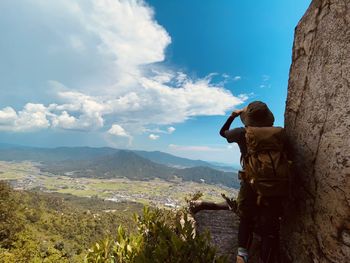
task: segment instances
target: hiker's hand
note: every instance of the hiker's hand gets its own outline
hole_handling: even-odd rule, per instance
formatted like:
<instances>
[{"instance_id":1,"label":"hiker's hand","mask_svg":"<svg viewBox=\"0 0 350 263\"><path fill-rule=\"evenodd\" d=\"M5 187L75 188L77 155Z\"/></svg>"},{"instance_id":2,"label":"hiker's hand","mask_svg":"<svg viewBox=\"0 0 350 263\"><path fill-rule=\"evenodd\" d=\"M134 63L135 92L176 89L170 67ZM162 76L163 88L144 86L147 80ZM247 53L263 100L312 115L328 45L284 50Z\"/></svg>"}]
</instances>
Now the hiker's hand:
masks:
<instances>
[{"instance_id":1,"label":"hiker's hand","mask_svg":"<svg viewBox=\"0 0 350 263\"><path fill-rule=\"evenodd\" d=\"M243 109L238 109L240 110L234 110L231 115L232 116L239 116L243 111Z\"/></svg>"}]
</instances>

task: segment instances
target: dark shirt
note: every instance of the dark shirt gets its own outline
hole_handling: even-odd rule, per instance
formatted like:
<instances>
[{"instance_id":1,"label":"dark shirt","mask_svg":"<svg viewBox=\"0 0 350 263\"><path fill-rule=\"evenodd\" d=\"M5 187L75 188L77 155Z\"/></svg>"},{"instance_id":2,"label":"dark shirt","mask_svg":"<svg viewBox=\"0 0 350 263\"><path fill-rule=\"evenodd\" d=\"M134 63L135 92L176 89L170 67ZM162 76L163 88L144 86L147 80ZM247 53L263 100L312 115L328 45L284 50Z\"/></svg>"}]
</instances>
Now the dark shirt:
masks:
<instances>
[{"instance_id":1,"label":"dark shirt","mask_svg":"<svg viewBox=\"0 0 350 263\"><path fill-rule=\"evenodd\" d=\"M240 149L241 155L242 156L244 157L246 155L247 151L246 141L245 134L246 132L244 127L239 127L241 128L236 128L228 130L225 131L225 137L229 143L233 143L233 142L237 143Z\"/></svg>"}]
</instances>

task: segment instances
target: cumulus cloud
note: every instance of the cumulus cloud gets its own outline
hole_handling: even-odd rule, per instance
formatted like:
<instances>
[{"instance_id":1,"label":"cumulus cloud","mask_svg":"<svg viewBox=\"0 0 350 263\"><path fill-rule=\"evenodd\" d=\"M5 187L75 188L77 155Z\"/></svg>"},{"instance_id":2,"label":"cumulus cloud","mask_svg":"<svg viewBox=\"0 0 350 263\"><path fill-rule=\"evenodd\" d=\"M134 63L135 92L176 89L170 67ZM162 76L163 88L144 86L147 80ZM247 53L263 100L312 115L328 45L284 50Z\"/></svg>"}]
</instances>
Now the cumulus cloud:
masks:
<instances>
[{"instance_id":1,"label":"cumulus cloud","mask_svg":"<svg viewBox=\"0 0 350 263\"><path fill-rule=\"evenodd\" d=\"M168 133L171 134L176 130L174 127L171 126L167 128Z\"/></svg>"},{"instance_id":2,"label":"cumulus cloud","mask_svg":"<svg viewBox=\"0 0 350 263\"><path fill-rule=\"evenodd\" d=\"M39 104L26 102L21 110L14 110L13 106L8 104L0 112L0 130L29 131L47 128L88 131L97 130L115 136L132 138L134 135L149 131L151 126L161 132L152 132L153 137L158 133L173 133L176 129L171 126L197 116L208 116L221 115L241 104L248 98L244 95L236 96L224 88L224 83L213 83L212 78L213 74L203 78L189 77L186 73L159 63L164 61L167 46L171 43L171 38L165 29L154 19L154 10L141 0L94 0L74 1L67 0L57 1L27 0L21 10L21 15L17 16L21 21L16 21L4 12L3 18L14 24L28 20L33 22L30 37L14 26L11 33L18 38L12 39L12 35L3 36L2 41L21 43L20 50L3 50L4 56L10 56L14 64L20 64L18 75L34 78L33 83L49 82L47 86L37 85L27 86L27 90L21 94L28 94L37 101L44 101ZM10 13L17 10L14 4L0 2L0 10L6 10ZM20 58L17 53L21 50L27 50ZM34 57L36 61L35 71L32 64Z\"/></svg>"},{"instance_id":3,"label":"cumulus cloud","mask_svg":"<svg viewBox=\"0 0 350 263\"><path fill-rule=\"evenodd\" d=\"M147 64L157 62L164 60L164 49L171 41L170 37L166 31L154 19L153 10L142 1L123 1L101 0L99 1L92 1L93 11L88 15L82 16L89 29L96 33L102 41L99 47L101 52L110 52L114 54L117 62L124 66L129 65L133 66Z\"/></svg>"},{"instance_id":4,"label":"cumulus cloud","mask_svg":"<svg viewBox=\"0 0 350 263\"><path fill-rule=\"evenodd\" d=\"M13 125L16 119L17 119L17 115L16 111L13 108L9 107L3 108L5 109L0 110L0 125L3 126Z\"/></svg>"},{"instance_id":5,"label":"cumulus cloud","mask_svg":"<svg viewBox=\"0 0 350 263\"><path fill-rule=\"evenodd\" d=\"M64 111L59 115L52 115L52 126L64 129L71 129L78 128L77 120L74 116L70 116L67 112L68 111Z\"/></svg>"},{"instance_id":6,"label":"cumulus cloud","mask_svg":"<svg viewBox=\"0 0 350 263\"><path fill-rule=\"evenodd\" d=\"M47 110L45 106L41 104L28 103L24 106L23 110L22 110L17 113L13 108L9 107L3 108L5 109L0 110L0 130L5 131L15 131L20 132L33 131L48 128L50 124L47 118Z\"/></svg>"},{"instance_id":7,"label":"cumulus cloud","mask_svg":"<svg viewBox=\"0 0 350 263\"><path fill-rule=\"evenodd\" d=\"M237 81L241 80L241 76L236 76L232 79L235 81Z\"/></svg>"},{"instance_id":8,"label":"cumulus cloud","mask_svg":"<svg viewBox=\"0 0 350 263\"><path fill-rule=\"evenodd\" d=\"M123 127L117 124L113 124L111 128L108 131L109 134L116 136L126 137L130 137L129 133L128 135L127 133Z\"/></svg>"},{"instance_id":9,"label":"cumulus cloud","mask_svg":"<svg viewBox=\"0 0 350 263\"><path fill-rule=\"evenodd\" d=\"M207 116L220 115L224 115L226 111L244 102L244 99L240 97L233 96L232 93L220 86L212 83L210 78L194 80L188 77L181 87L175 88L168 84L168 85L158 82L153 79L143 77L140 81L141 84L144 89L147 100L150 103L148 107L148 113L152 113L148 119L155 123L164 125L183 122L191 117L203 115Z\"/></svg>"},{"instance_id":10,"label":"cumulus cloud","mask_svg":"<svg viewBox=\"0 0 350 263\"><path fill-rule=\"evenodd\" d=\"M160 139L158 138L161 136L154 134L150 134L149 137L149 139L154 140Z\"/></svg>"},{"instance_id":11,"label":"cumulus cloud","mask_svg":"<svg viewBox=\"0 0 350 263\"><path fill-rule=\"evenodd\" d=\"M133 138L121 125L117 124L113 124L109 130L107 131L107 135L105 139L112 145L115 147L117 147L121 145L125 145L125 140L122 139L127 139L127 145L129 146L132 144ZM114 139L118 139L117 141Z\"/></svg>"}]
</instances>

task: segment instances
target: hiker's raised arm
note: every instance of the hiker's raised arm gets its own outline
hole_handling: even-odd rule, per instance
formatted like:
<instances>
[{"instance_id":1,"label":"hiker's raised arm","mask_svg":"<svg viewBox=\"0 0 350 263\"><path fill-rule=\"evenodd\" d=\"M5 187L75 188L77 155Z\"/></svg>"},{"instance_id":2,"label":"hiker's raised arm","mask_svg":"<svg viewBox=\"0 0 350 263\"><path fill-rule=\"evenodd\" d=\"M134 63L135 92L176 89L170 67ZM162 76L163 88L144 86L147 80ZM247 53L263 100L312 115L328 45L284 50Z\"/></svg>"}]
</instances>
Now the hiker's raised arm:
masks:
<instances>
[{"instance_id":1,"label":"hiker's raised arm","mask_svg":"<svg viewBox=\"0 0 350 263\"><path fill-rule=\"evenodd\" d=\"M227 120L222 127L220 131L220 135L225 138L226 138L225 133L230 127L234 119L239 116L242 112L242 110L236 110L232 112L230 116L229 116Z\"/></svg>"}]
</instances>

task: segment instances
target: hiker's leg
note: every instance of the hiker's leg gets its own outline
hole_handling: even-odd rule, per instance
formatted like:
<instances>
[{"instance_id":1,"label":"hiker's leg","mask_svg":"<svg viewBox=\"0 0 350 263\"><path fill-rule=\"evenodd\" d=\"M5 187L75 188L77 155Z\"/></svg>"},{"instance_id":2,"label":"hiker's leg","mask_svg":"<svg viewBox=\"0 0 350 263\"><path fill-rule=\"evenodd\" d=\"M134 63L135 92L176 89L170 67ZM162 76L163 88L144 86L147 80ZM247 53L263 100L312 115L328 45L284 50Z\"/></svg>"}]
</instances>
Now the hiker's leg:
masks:
<instances>
[{"instance_id":1,"label":"hiker's leg","mask_svg":"<svg viewBox=\"0 0 350 263\"><path fill-rule=\"evenodd\" d=\"M248 251L252 241L253 236L254 222L257 212L256 199L256 195L252 188L250 184L243 181L241 181L241 185L237 200L237 211L240 218L238 233L238 256L243 257L247 262L248 255Z\"/></svg>"},{"instance_id":2,"label":"hiker's leg","mask_svg":"<svg viewBox=\"0 0 350 263\"><path fill-rule=\"evenodd\" d=\"M261 254L260 256L263 263L276 263L280 262L279 253L279 240L281 208L281 203L277 200L270 199L266 202L262 204L260 208L261 214L260 218L261 230Z\"/></svg>"},{"instance_id":3,"label":"hiker's leg","mask_svg":"<svg viewBox=\"0 0 350 263\"><path fill-rule=\"evenodd\" d=\"M276 263L280 261L278 261L279 251L279 219L277 218L270 218L266 219L265 217L265 222L262 222L263 226L262 228L261 245L261 259L263 263Z\"/></svg>"},{"instance_id":4,"label":"hiker's leg","mask_svg":"<svg viewBox=\"0 0 350 263\"><path fill-rule=\"evenodd\" d=\"M241 216L240 220L238 232L238 246L247 250L249 250L253 237L254 221L248 218L242 217Z\"/></svg>"}]
</instances>

